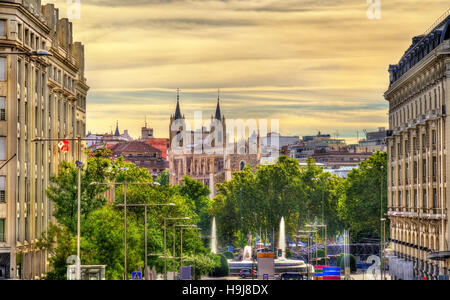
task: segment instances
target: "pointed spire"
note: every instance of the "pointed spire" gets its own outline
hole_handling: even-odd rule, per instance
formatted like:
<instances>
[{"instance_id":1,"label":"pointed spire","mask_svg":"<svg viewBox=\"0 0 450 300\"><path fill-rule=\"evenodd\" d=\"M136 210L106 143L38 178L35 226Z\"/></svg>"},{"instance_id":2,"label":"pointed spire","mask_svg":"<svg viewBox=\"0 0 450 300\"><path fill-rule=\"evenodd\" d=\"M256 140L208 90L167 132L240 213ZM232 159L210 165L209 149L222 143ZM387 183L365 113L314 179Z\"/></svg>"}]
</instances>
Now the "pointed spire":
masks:
<instances>
[{"instance_id":1,"label":"pointed spire","mask_svg":"<svg viewBox=\"0 0 450 300\"><path fill-rule=\"evenodd\" d=\"M221 120L222 119L221 117L220 100L220 89L218 89L217 107L216 110L215 117L217 120Z\"/></svg>"},{"instance_id":2,"label":"pointed spire","mask_svg":"<svg viewBox=\"0 0 450 300\"><path fill-rule=\"evenodd\" d=\"M180 102L180 97L179 93L180 91L181 90L177 89L177 104L175 113L174 118L176 120L180 119L182 118L180 106L179 100Z\"/></svg>"},{"instance_id":3,"label":"pointed spire","mask_svg":"<svg viewBox=\"0 0 450 300\"><path fill-rule=\"evenodd\" d=\"M116 124L115 136L120 136L119 125L118 124L118 120Z\"/></svg>"}]
</instances>

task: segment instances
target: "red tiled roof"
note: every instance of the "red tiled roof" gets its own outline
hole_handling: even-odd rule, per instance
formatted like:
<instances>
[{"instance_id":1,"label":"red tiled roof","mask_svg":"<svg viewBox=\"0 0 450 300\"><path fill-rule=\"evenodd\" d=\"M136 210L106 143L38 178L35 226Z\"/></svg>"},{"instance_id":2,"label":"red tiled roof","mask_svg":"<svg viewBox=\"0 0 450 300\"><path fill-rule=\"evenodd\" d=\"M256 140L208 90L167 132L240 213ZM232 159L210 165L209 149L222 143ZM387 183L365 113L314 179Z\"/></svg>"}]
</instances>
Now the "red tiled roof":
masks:
<instances>
[{"instance_id":1,"label":"red tiled roof","mask_svg":"<svg viewBox=\"0 0 450 300\"><path fill-rule=\"evenodd\" d=\"M161 152L161 151L154 147L143 142L135 141L131 141L133 142L129 142L119 143L113 146L111 149L114 153L131 152L142 152L157 153Z\"/></svg>"}]
</instances>

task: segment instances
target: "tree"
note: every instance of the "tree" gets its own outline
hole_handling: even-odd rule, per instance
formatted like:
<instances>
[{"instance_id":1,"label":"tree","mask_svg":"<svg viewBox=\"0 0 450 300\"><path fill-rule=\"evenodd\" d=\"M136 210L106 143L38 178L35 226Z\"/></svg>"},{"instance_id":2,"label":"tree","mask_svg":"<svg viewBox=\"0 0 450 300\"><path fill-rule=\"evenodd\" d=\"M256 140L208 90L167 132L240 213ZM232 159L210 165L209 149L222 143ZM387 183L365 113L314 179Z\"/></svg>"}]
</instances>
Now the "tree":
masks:
<instances>
[{"instance_id":1,"label":"tree","mask_svg":"<svg viewBox=\"0 0 450 300\"><path fill-rule=\"evenodd\" d=\"M76 237L69 231L67 227L60 227L53 224L50 224L47 232L43 233L35 246L40 250L47 250L50 256L49 262L53 269L46 275L46 280L67 280L67 259L74 253L76 253Z\"/></svg>"},{"instance_id":2,"label":"tree","mask_svg":"<svg viewBox=\"0 0 450 300\"><path fill-rule=\"evenodd\" d=\"M57 174L50 179L50 185L46 191L48 197L54 204L54 215L58 220L59 224L66 226L74 234L77 228L77 215L78 189L77 185L78 179L78 171L74 163L62 162L59 166ZM91 212L100 208L107 202L103 194L110 188L106 186L89 185L93 182L105 182L110 176L109 168L111 165L111 161L107 159L94 157L88 159L86 168L82 170L81 183L81 217L85 220Z\"/></svg>"},{"instance_id":3,"label":"tree","mask_svg":"<svg viewBox=\"0 0 450 300\"><path fill-rule=\"evenodd\" d=\"M159 176L158 175L154 182L158 182L160 185L165 186L166 186L170 185L170 171L168 170L163 170Z\"/></svg>"},{"instance_id":4,"label":"tree","mask_svg":"<svg viewBox=\"0 0 450 300\"><path fill-rule=\"evenodd\" d=\"M214 277L225 277L229 275L229 266L227 258L223 254L222 254L215 255L215 257L217 266L215 267L211 273L211 276Z\"/></svg>"},{"instance_id":5,"label":"tree","mask_svg":"<svg viewBox=\"0 0 450 300\"><path fill-rule=\"evenodd\" d=\"M194 256L193 255L189 256L186 257L185 261L185 265L189 265L194 266L195 264L195 269L194 280L200 280L202 276L210 274L218 265L218 261L217 260L214 256L213 254L198 254Z\"/></svg>"},{"instance_id":6,"label":"tree","mask_svg":"<svg viewBox=\"0 0 450 300\"><path fill-rule=\"evenodd\" d=\"M199 219L196 225L201 228L204 235L209 235L211 226L212 219L209 212L211 207L212 201L209 196L211 192L204 184L188 176L185 176L182 181L182 185L179 187L179 191L180 195L184 197L191 210L195 212Z\"/></svg>"},{"instance_id":7,"label":"tree","mask_svg":"<svg viewBox=\"0 0 450 300\"><path fill-rule=\"evenodd\" d=\"M338 209L339 215L345 226L350 231L352 239L357 242L366 242L372 239L379 239L381 235L380 218L387 212L387 193L386 189L387 175L387 153L376 152L365 161L359 165L359 169L355 169L349 173L349 175L345 182L345 197L341 197Z\"/></svg>"},{"instance_id":8,"label":"tree","mask_svg":"<svg viewBox=\"0 0 450 300\"><path fill-rule=\"evenodd\" d=\"M82 242L83 260L83 264L102 265L107 265L106 272L106 280L119 280L123 279L124 267L124 238L123 215L110 206L105 206L94 212L87 218L85 226L85 231ZM133 219L129 219L127 223L127 269L130 271L144 268L143 257L143 249L142 228L138 228L137 224Z\"/></svg>"},{"instance_id":9,"label":"tree","mask_svg":"<svg viewBox=\"0 0 450 300\"><path fill-rule=\"evenodd\" d=\"M354 273L357 272L357 266L356 259L353 255L349 254L345 254L343 253L339 255L336 262L336 265L342 269L340 270L345 270L345 257L348 257L350 265L350 272Z\"/></svg>"}]
</instances>

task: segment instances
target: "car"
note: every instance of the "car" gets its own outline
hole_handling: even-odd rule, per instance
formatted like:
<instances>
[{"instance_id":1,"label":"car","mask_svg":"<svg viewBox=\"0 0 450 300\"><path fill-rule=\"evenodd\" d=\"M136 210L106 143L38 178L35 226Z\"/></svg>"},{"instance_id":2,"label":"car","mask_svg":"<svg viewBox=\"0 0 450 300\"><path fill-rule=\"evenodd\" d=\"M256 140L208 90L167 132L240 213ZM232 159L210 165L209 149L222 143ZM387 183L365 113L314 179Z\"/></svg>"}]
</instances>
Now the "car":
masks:
<instances>
[{"instance_id":1,"label":"car","mask_svg":"<svg viewBox=\"0 0 450 300\"><path fill-rule=\"evenodd\" d=\"M304 280L304 276L298 273L284 273L280 275L280 279L283 280Z\"/></svg>"},{"instance_id":2,"label":"car","mask_svg":"<svg viewBox=\"0 0 450 300\"><path fill-rule=\"evenodd\" d=\"M252 270L250 269L244 269L240 271L240 274L239 274L242 279L248 278L252 277ZM256 277L257 275L257 274L256 270L253 270L253 276Z\"/></svg>"}]
</instances>

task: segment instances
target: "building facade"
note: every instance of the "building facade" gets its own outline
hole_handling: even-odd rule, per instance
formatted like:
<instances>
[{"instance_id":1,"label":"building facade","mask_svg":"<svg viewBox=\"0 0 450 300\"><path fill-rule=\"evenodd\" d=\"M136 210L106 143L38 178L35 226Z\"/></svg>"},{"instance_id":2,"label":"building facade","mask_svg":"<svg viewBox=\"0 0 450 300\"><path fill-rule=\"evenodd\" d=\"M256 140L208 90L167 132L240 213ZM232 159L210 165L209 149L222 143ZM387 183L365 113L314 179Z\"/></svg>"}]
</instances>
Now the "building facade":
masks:
<instances>
[{"instance_id":1,"label":"building facade","mask_svg":"<svg viewBox=\"0 0 450 300\"><path fill-rule=\"evenodd\" d=\"M181 113L179 96L178 94L175 114L170 119L169 159L170 181L171 184L182 184L183 177L187 175L201 182L209 188L211 192L210 197L214 197L216 193L215 184L231 180L233 172L241 170L247 166L253 168L261 162L261 156L259 135L255 144L251 146L248 141L239 143L228 143L230 138L227 133L225 116L222 115L220 104L220 100L218 97L216 112L211 118L211 129L209 130L203 127L197 131L190 131L185 137L181 133L186 127L186 122L188 122ZM221 153L207 154L204 150L204 142L206 142L210 134L214 134L214 138L211 142L212 146L222 147ZM176 153L176 149L180 146L185 149L183 153ZM197 155L196 150L201 150Z\"/></svg>"},{"instance_id":2,"label":"building facade","mask_svg":"<svg viewBox=\"0 0 450 300\"><path fill-rule=\"evenodd\" d=\"M0 129L0 167L10 160L0 171L0 267L4 278L40 279L48 272L48 252L36 249L36 242L52 220L52 205L45 192L50 176L56 172L59 162L80 160L76 156L76 145L72 145L67 153L60 152L56 142L34 142L34 138L47 138L60 139L79 136L85 137L86 119L86 99L88 88L84 74L84 46L78 42L73 42L71 22L67 19L60 19L58 10L51 3L41 7L41 0L13 0L0 2L0 105L1 110ZM2 55L1 52L30 52L43 49L51 53L52 57L38 57L23 55Z\"/></svg>"},{"instance_id":3,"label":"building facade","mask_svg":"<svg viewBox=\"0 0 450 300\"><path fill-rule=\"evenodd\" d=\"M389 103L389 121L390 131L387 138L388 156L388 214L391 224L391 241L396 261L401 260L404 265L410 265L415 278L439 279L448 276L450 267L448 210L450 203L450 194L448 190L450 179L450 161L447 156L450 146L450 121L446 113L450 103L450 15L440 19L426 34L413 38L413 43L397 65L390 65L390 85L384 96Z\"/></svg>"},{"instance_id":4,"label":"building facade","mask_svg":"<svg viewBox=\"0 0 450 300\"><path fill-rule=\"evenodd\" d=\"M139 167L147 169L154 178L160 175L164 170L168 169L168 163L162 156L162 152L158 149L144 142L140 141L133 141L129 142L125 142L119 143L111 147L110 150L112 151L115 158L122 156L126 162L133 163Z\"/></svg>"}]
</instances>

